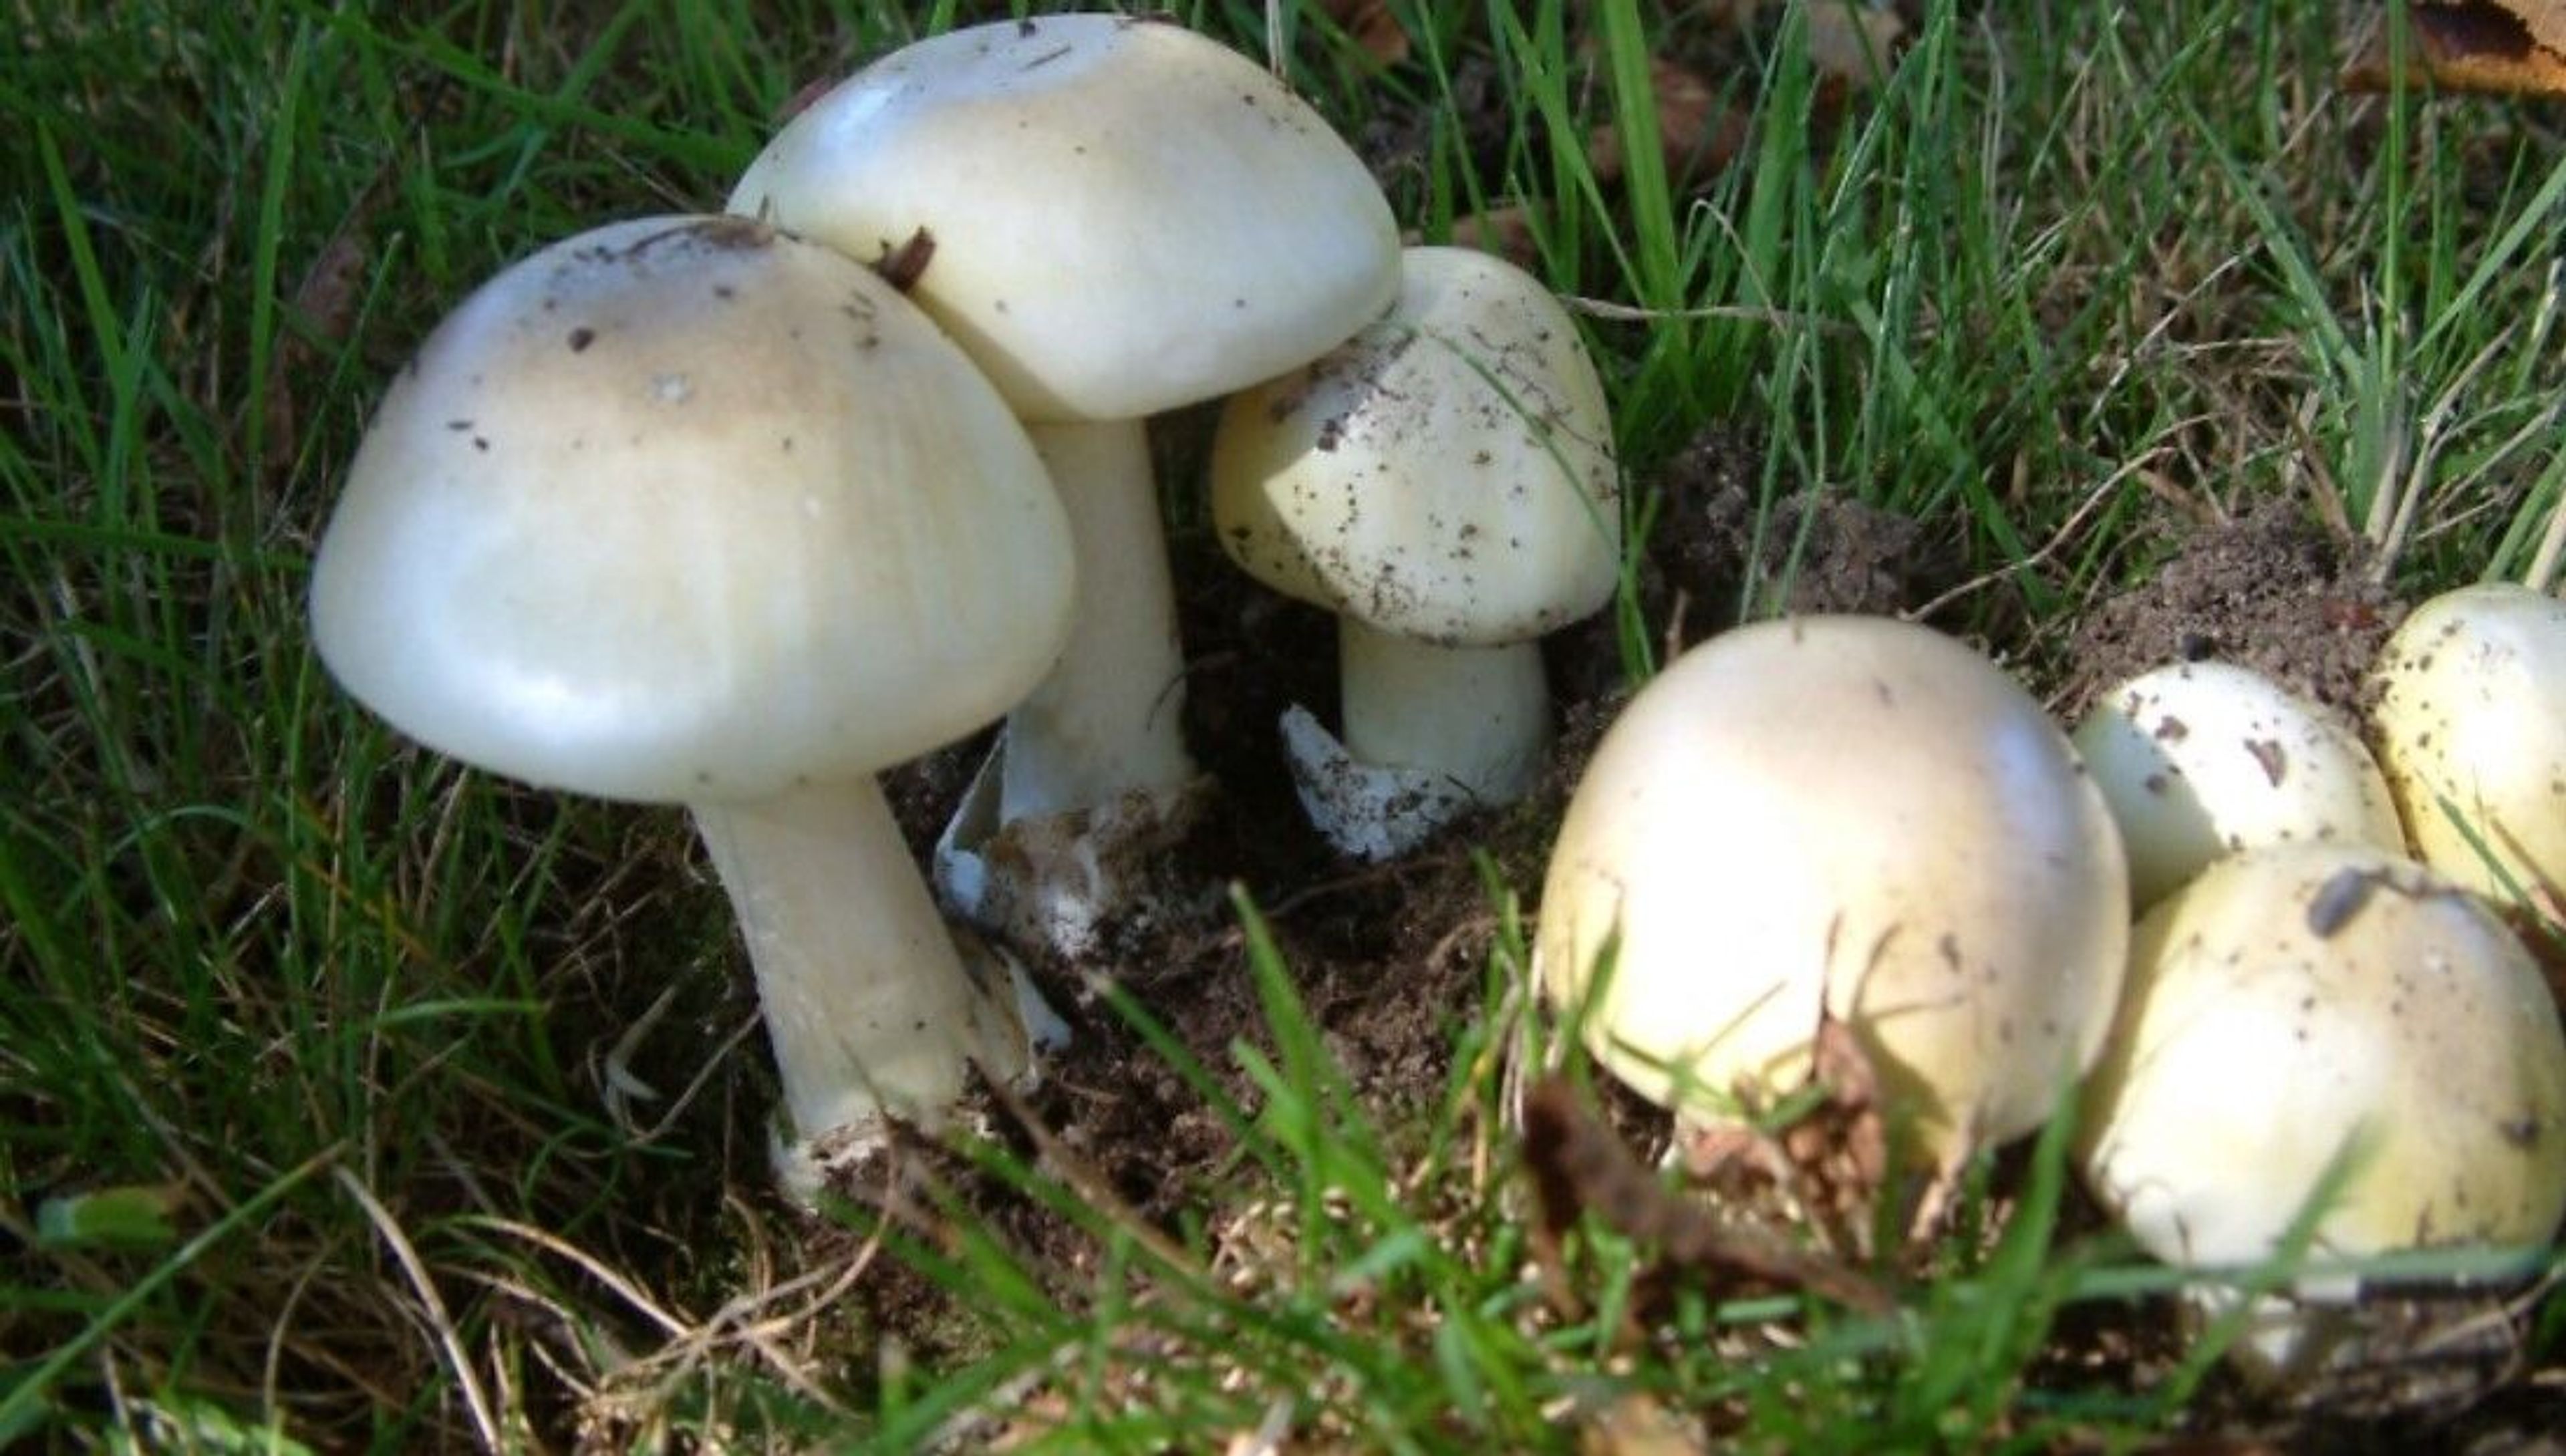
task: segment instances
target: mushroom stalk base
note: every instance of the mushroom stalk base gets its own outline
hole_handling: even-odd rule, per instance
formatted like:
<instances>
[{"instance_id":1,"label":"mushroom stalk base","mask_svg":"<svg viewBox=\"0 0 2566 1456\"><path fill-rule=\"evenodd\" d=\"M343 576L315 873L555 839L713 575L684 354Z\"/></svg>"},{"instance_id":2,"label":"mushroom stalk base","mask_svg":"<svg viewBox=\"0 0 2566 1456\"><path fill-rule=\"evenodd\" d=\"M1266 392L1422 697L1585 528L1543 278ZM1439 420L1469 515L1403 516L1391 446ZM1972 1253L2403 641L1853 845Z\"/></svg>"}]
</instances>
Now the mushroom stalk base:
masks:
<instances>
[{"instance_id":1,"label":"mushroom stalk base","mask_svg":"<svg viewBox=\"0 0 2566 1456\"><path fill-rule=\"evenodd\" d=\"M1007 987L988 984L968 970L873 780L810 787L756 803L688 806L748 945L790 1126L779 1144L779 1174L790 1192L815 1193L830 1163L861 1152L879 1138L886 1115L936 1128L949 1119L975 1062L992 1081L1013 1082L1032 1066L1023 1011Z\"/></svg>"},{"instance_id":2,"label":"mushroom stalk base","mask_svg":"<svg viewBox=\"0 0 2566 1456\"><path fill-rule=\"evenodd\" d=\"M1368 766L1413 770L1445 780L1481 805L1510 804L1527 794L1538 776L1549 741L1548 689L1537 643L1529 641L1496 646L1440 646L1380 631L1350 616L1338 618L1345 750L1357 761Z\"/></svg>"},{"instance_id":3,"label":"mushroom stalk base","mask_svg":"<svg viewBox=\"0 0 2566 1456\"><path fill-rule=\"evenodd\" d=\"M1100 423L1028 425L1028 432L1052 477L1069 520L1078 570L1071 635L1047 678L1009 715L999 814L1002 822L1104 807L1131 793L1173 794L1197 776L1181 740L1182 672L1170 575L1144 421L1135 419Z\"/></svg>"},{"instance_id":4,"label":"mushroom stalk base","mask_svg":"<svg viewBox=\"0 0 2566 1456\"><path fill-rule=\"evenodd\" d=\"M1112 929L1153 913L1154 866L1191 831L1212 799L1212 780L1199 773L1172 787L1128 790L1094 807L1000 819L1000 789L1012 746L1011 733L1002 735L972 781L934 848L933 871L936 890L955 913L1009 944L1078 962L1105 953Z\"/></svg>"}]
</instances>

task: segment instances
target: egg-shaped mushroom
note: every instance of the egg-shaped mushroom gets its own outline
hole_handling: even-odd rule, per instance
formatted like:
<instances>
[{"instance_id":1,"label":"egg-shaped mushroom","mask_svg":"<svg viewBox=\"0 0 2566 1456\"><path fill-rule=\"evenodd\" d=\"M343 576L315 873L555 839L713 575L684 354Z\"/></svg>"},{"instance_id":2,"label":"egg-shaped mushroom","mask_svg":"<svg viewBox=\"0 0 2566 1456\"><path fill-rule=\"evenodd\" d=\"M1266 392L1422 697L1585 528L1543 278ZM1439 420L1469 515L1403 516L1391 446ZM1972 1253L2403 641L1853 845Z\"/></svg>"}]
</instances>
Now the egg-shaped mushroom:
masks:
<instances>
[{"instance_id":1,"label":"egg-shaped mushroom","mask_svg":"<svg viewBox=\"0 0 2566 1456\"><path fill-rule=\"evenodd\" d=\"M2380 693L2370 715L2374 744L2419 857L2441 873L2501 903L2536 905L2553 919L2566 919L2566 603L2515 584L2482 584L2443 594L2417 607L2385 645L2373 679Z\"/></svg>"},{"instance_id":2,"label":"egg-shaped mushroom","mask_svg":"<svg viewBox=\"0 0 2566 1456\"><path fill-rule=\"evenodd\" d=\"M1237 564L1268 587L1339 613L1342 746L1304 712L1286 718L1286 742L1304 804L1323 835L1348 853L1380 859L1405 851L1472 806L1510 804L1531 790L1549 741L1550 706L1538 638L1603 607L1616 587L1622 537L1621 501L1605 389L1572 317L1541 282L1508 262L1466 248L1412 247L1402 256L1402 292L1392 313L1309 365L1232 396L1221 414L1210 465L1211 509L1221 544Z\"/></svg>"},{"instance_id":3,"label":"egg-shaped mushroom","mask_svg":"<svg viewBox=\"0 0 2566 1456\"><path fill-rule=\"evenodd\" d=\"M1910 1163L1947 1173L1970 1154L2039 1126L2098 1051L2114 1006L2130 921L2125 860L2107 808L2062 734L2025 690L1969 646L1923 627L1874 616L1816 616L1740 627L1698 646L1642 689L1603 739L1567 812L1545 882L1536 955L1549 997L1577 1018L1589 1048L1618 1078L1686 1118L1712 1122L1804 1084L1824 1021L1840 1022L1870 1059L1884 1112Z\"/></svg>"},{"instance_id":4,"label":"egg-shaped mushroom","mask_svg":"<svg viewBox=\"0 0 2566 1456\"><path fill-rule=\"evenodd\" d=\"M2566 1043L2555 1004L2527 950L2482 903L2426 868L2374 846L2297 844L2225 856L2163 902L2138 925L2119 1021L2085 1092L2079 1155L2088 1185L2151 1254L2177 1266L2243 1268L2270 1258L2320 1194L2332 1193L2311 1227L2314 1253L2348 1257L2441 1245L2542 1246L2566 1213ZM2250 1373L2285 1376L2311 1352L2303 1304L2280 1302L2239 1351ZM2358 1286L2342 1279L2300 1284L2297 1301L2342 1301Z\"/></svg>"},{"instance_id":5,"label":"egg-shaped mushroom","mask_svg":"<svg viewBox=\"0 0 2566 1456\"><path fill-rule=\"evenodd\" d=\"M2168 664L2133 677L2101 696L2072 738L2111 806L2130 859L2134 904L2144 909L2227 852L2290 841L2368 843L2392 850L2404 849L2404 834L2387 786L2352 722L2249 668L2216 660Z\"/></svg>"}]
</instances>

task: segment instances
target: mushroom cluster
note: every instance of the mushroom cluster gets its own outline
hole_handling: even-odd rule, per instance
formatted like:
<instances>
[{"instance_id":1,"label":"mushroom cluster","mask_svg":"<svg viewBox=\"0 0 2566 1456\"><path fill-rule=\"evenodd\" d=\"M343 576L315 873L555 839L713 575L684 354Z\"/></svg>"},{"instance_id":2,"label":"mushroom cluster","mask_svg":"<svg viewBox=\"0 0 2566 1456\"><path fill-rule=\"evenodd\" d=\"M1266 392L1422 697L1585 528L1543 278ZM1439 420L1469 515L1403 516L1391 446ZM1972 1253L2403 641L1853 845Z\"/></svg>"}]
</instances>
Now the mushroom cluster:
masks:
<instances>
[{"instance_id":1,"label":"mushroom cluster","mask_svg":"<svg viewBox=\"0 0 2566 1456\"><path fill-rule=\"evenodd\" d=\"M2543 1248L2566 1216L2566 1043L2555 996L2502 912L2554 908L2566 772L2554 676L2566 659L2566 606L2535 593L2479 587L2426 605L2382 654L2374 759L2354 724L2244 669L2207 661L2168 665L2108 692L2070 741L1996 667L1947 637L1885 619L1822 616L1739 627L1699 645L1639 692L1603 741L1569 807L1545 882L1535 959L1544 989L1604 1067L1687 1124L1733 1124L1781 1103L1826 1067L1821 1032L1849 1031L1908 1167L1947 1174L1974 1151L2030 1130L2081 1079L2077 1153L2087 1184L2150 1253L2200 1275L2198 1309L2233 1308L2216 1272L2245 1273L2306 1236L2319 1259L2450 1246L2522 1252ZM2256 1307L2236 1358L2253 1375L2291 1379L2359 1344L2341 1309L2361 1280L2305 1277Z\"/></svg>"},{"instance_id":2,"label":"mushroom cluster","mask_svg":"<svg viewBox=\"0 0 2566 1456\"><path fill-rule=\"evenodd\" d=\"M545 787L688 807L744 928L784 1092L778 1167L799 1192L897 1116L931 1127L950 1115L973 1068L1003 1082L1027 1071L1035 1044L1064 1032L1010 956L962 952L872 781L874 773L1007 715L1008 727L938 855L946 901L1022 946L1079 954L1131 889L1123 867L1175 842L1206 791L1178 730L1182 668L1143 417L1270 379L1323 354L1389 311L1400 290L1399 244L1387 199L1350 147L1278 80L1234 52L1162 21L1090 13L1001 22L935 36L882 58L799 114L738 180L726 215L649 217L581 233L508 268L455 309L389 389L360 450L314 566L312 627L323 660L351 694L432 749Z\"/></svg>"},{"instance_id":3,"label":"mushroom cluster","mask_svg":"<svg viewBox=\"0 0 2566 1456\"><path fill-rule=\"evenodd\" d=\"M1354 151L1299 98L1247 58L1171 23L1110 14L1065 14L969 27L921 41L873 63L799 112L744 172L727 205L868 260L913 246L906 289L982 367L1030 430L1068 509L1079 560L1079 597L1070 639L1055 669L1011 715L991 769L965 801L937 853L939 881L962 909L988 926L1071 955L1086 952L1132 891L1122 866L1181 838L1203 791L1179 733L1183 665L1143 418L1251 385L1317 358L1388 311L1400 289L1399 242L1389 203Z\"/></svg>"},{"instance_id":4,"label":"mushroom cluster","mask_svg":"<svg viewBox=\"0 0 2566 1456\"><path fill-rule=\"evenodd\" d=\"M2553 992L2504 915L2555 914L2566 855L2565 605L2524 588L2485 585L2442 595L2414 611L2385 645L2374 671L2368 733L2240 668L2199 662L2153 671L2111 693L2077 734L2128 840L2143 919L2114 1035L2084 1094L2081 1158L2087 1182L2149 1252L2177 1266L2241 1272L2282 1252L2297 1229L2320 1260L2457 1245L2522 1250L2545 1247L2566 1210L2566 1045ZM2363 1282L2344 1273L2257 1298L2232 1356L2251 1377L2292 1384L2338 1361L2372 1358L2369 1333L2348 1307ZM2200 1312L2232 1309L2228 1288L2205 1280L2189 1297Z\"/></svg>"}]
</instances>

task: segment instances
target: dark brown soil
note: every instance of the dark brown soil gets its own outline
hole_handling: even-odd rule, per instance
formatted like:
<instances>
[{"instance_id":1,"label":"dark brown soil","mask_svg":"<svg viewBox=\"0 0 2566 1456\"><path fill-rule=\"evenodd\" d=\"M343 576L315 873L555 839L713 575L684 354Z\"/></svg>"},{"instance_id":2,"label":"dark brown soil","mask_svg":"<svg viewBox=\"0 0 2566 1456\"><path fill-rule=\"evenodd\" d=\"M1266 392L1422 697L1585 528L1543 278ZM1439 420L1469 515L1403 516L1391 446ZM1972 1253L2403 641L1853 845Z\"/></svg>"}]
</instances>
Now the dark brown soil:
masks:
<instances>
[{"instance_id":1,"label":"dark brown soil","mask_svg":"<svg viewBox=\"0 0 2566 1456\"><path fill-rule=\"evenodd\" d=\"M2271 500L2232 520L2192 531L2139 585L2087 612L2074 635L2071 666L2060 707L2071 720L2096 696L2128 677L2171 662L2214 658L2253 668L2307 696L2352 712L2361 706L2364 678L2377 651L2406 608L2370 572L2370 555L2358 544L2330 537L2287 501Z\"/></svg>"}]
</instances>

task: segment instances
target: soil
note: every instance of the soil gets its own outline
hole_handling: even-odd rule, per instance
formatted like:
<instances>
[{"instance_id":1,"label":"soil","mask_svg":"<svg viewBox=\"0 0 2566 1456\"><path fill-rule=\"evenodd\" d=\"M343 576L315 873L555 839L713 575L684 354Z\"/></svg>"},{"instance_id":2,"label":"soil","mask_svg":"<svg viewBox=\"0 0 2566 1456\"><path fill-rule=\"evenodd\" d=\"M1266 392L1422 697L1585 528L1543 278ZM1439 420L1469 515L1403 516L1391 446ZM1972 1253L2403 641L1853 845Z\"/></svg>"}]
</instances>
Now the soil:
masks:
<instances>
[{"instance_id":1,"label":"soil","mask_svg":"<svg viewBox=\"0 0 2566 1456\"><path fill-rule=\"evenodd\" d=\"M1611 613L1563 632L1546 645L1562 725L1545 782L1526 804L1455 827L1423 850L1382 866L1340 860L1302 821L1276 739L1276 717L1295 701L1328 718L1335 711L1333 621L1324 613L1266 593L1228 565L1205 530L1171 541L1189 668L1187 732L1195 755L1224 788L1217 806L1168 867L1163 914L1120 929L1102 965L1039 967L1046 991L1074 1024L1075 1040L1015 1112L988 1119L1030 1159L1038 1149L1017 1118L1039 1122L1054 1160L1066 1157L1150 1224L1174 1235L1181 1215L1236 1197L1231 1138L1205 1102L1098 995L1105 978L1148 1008L1232 1096L1254 1102L1230 1047L1268 1041L1230 893L1242 893L1266 918L1300 995L1377 1126L1419 1126L1446 1091L1455 1028L1482 1010L1496 912L1470 847L1483 848L1501 882L1537 902L1548 834L1627 689ZM2161 530L2165 556L2127 592L2090 607L2048 680L2028 683L2066 718L2119 678L2171 660L2217 655L2256 666L2328 703L2356 703L2365 663L2404 609L2352 549L2279 502L2223 523ZM1738 619L1744 602L1795 611L1907 612L1943 597L1959 576L1957 547L1912 521L1835 494L1785 499L1757 512L1758 461L1735 437L1704 434L1644 483L1662 508L1638 583L1645 621L1668 624L1662 659ZM2218 1382L2194 1413L2200 1428L2332 1449L2390 1449L2430 1428L2433 1441L2497 1451L2536 1428L2538 1399L2518 1385L2483 1402L2501 1362L2472 1366L2465 1379L2402 1378L2395 1354L2364 1375L2360 1422L2296 1411ZM2077 1309L2036 1370L2085 1387L2167 1370L2181 1345L2171 1312ZM1098 1257L1089 1235L931 1154L924 1164L1030 1258L1074 1288ZM956 1322L931 1284L887 1268L859 1290L868 1322L929 1355ZM920 845L933 836L985 745L972 743L894 776L894 800ZM1606 1106L1606 1120L1634 1149L1654 1153L1665 1144L1664 1117L1630 1097ZM1200 446L1199 422L1177 420L1160 443L1174 471ZM2081 1202L2068 1209L2069 1233L2101 1231L2102 1216ZM1981 642L2001 657L2021 643Z\"/></svg>"},{"instance_id":2,"label":"soil","mask_svg":"<svg viewBox=\"0 0 2566 1456\"><path fill-rule=\"evenodd\" d=\"M2364 678L2378 650L2407 608L2371 572L2371 556L2361 544L2328 537L2285 500L2261 502L2234 519L2193 532L2140 585L2087 612L2074 636L2072 663L2061 697L2061 711L2072 720L2098 695L2120 681L2171 661L2215 658L2252 668L2306 696L2354 713L2363 706Z\"/></svg>"}]
</instances>

